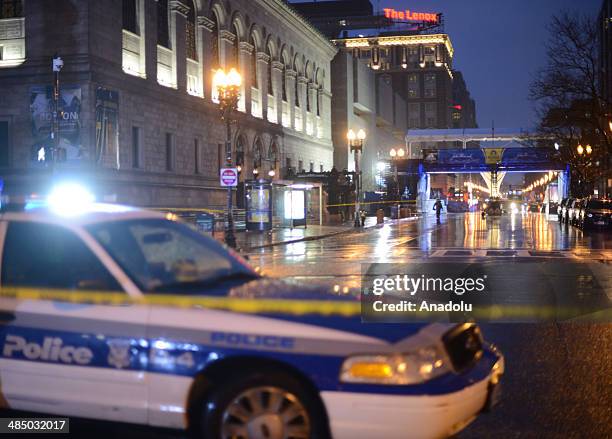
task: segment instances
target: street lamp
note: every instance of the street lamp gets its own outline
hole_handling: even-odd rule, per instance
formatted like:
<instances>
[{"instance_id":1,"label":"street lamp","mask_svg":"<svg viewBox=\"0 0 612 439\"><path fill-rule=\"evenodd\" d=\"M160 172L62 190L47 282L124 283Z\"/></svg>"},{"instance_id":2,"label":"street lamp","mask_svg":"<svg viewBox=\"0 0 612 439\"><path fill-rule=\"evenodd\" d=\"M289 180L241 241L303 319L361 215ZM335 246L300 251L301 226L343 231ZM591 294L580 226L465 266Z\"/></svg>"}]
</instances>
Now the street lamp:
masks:
<instances>
[{"instance_id":1,"label":"street lamp","mask_svg":"<svg viewBox=\"0 0 612 439\"><path fill-rule=\"evenodd\" d=\"M584 147L580 144L578 144L577 148L577 152L580 156L581 155L584 153Z\"/></svg>"},{"instance_id":2,"label":"street lamp","mask_svg":"<svg viewBox=\"0 0 612 439\"><path fill-rule=\"evenodd\" d=\"M590 144L587 144L585 150L586 154L588 155L592 153L592 148Z\"/></svg>"},{"instance_id":3,"label":"street lamp","mask_svg":"<svg viewBox=\"0 0 612 439\"><path fill-rule=\"evenodd\" d=\"M356 134L351 128L347 133L347 137L349 144L350 151L354 152L355 170L355 188L356 192L355 207L355 219L354 223L355 227L361 227L360 214L360 189L361 183L359 165L359 152L362 151L366 135L365 131L361 128Z\"/></svg>"},{"instance_id":4,"label":"street lamp","mask_svg":"<svg viewBox=\"0 0 612 439\"><path fill-rule=\"evenodd\" d=\"M219 105L222 120L226 122L226 165L231 168L232 162L231 139L231 130L232 114L237 108L238 102L240 95L240 88L242 80L241 76L234 67L227 73L222 69L217 70L213 77L213 88L218 92ZM234 227L232 207L232 187L228 187L227 202L228 215L227 226L225 230L225 241L228 246L232 248L236 248L236 241L234 233Z\"/></svg>"},{"instance_id":5,"label":"street lamp","mask_svg":"<svg viewBox=\"0 0 612 439\"><path fill-rule=\"evenodd\" d=\"M559 143L555 142L554 145L555 150L558 151L559 151L560 147Z\"/></svg>"}]
</instances>

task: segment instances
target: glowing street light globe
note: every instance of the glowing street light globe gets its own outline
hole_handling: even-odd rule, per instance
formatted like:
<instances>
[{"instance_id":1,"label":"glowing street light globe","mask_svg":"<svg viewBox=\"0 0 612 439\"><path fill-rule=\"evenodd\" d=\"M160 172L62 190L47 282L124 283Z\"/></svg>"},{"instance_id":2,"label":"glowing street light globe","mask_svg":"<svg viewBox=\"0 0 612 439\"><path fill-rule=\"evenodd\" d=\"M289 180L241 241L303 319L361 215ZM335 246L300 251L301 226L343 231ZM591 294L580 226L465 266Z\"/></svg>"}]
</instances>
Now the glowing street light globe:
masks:
<instances>
[{"instance_id":1,"label":"glowing street light globe","mask_svg":"<svg viewBox=\"0 0 612 439\"><path fill-rule=\"evenodd\" d=\"M584 148L580 143L577 147L577 152L580 156L581 155L584 153Z\"/></svg>"},{"instance_id":2,"label":"glowing street light globe","mask_svg":"<svg viewBox=\"0 0 612 439\"><path fill-rule=\"evenodd\" d=\"M585 149L586 153L587 154L591 154L592 152L592 148L590 144L587 144Z\"/></svg>"},{"instance_id":3,"label":"glowing street light globe","mask_svg":"<svg viewBox=\"0 0 612 439\"><path fill-rule=\"evenodd\" d=\"M399 148L397 152L398 157L404 157L405 153L403 148Z\"/></svg>"}]
</instances>

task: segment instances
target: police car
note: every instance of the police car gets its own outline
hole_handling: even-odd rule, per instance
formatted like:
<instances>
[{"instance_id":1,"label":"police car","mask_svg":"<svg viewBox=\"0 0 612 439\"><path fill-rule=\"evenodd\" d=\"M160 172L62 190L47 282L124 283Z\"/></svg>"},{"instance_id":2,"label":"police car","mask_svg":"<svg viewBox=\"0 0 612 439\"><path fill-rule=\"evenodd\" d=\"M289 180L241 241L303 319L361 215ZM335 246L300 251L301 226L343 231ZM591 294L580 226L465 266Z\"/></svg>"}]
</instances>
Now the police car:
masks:
<instances>
[{"instance_id":1,"label":"police car","mask_svg":"<svg viewBox=\"0 0 612 439\"><path fill-rule=\"evenodd\" d=\"M0 308L0 393L10 409L185 429L198 438L441 438L457 432L494 403L504 367L502 354L483 341L477 325L362 324L358 316L346 317L331 313L301 313L198 306L197 298L236 302L292 299L301 304L314 300L337 305L347 300L317 288L261 276L241 258L211 238L202 235L168 215L116 205L74 202L81 194L72 189L72 195L0 214L1 303ZM171 293L173 302L155 301Z\"/></svg>"}]
</instances>

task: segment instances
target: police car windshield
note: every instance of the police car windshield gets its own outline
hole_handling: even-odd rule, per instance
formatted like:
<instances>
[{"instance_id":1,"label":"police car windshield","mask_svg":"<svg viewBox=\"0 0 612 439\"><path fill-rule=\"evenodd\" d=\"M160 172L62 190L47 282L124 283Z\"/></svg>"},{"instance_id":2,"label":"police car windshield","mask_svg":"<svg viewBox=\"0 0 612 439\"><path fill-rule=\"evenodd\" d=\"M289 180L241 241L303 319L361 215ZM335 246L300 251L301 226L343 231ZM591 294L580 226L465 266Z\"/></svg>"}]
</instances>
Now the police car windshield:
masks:
<instances>
[{"instance_id":1,"label":"police car windshield","mask_svg":"<svg viewBox=\"0 0 612 439\"><path fill-rule=\"evenodd\" d=\"M139 219L104 223L91 225L87 229L115 260L139 287L144 292L170 291L175 292L191 291L195 287L228 280L233 278L240 279L258 277L251 269L234 258L217 242L201 235L184 224L162 219Z\"/></svg>"}]
</instances>

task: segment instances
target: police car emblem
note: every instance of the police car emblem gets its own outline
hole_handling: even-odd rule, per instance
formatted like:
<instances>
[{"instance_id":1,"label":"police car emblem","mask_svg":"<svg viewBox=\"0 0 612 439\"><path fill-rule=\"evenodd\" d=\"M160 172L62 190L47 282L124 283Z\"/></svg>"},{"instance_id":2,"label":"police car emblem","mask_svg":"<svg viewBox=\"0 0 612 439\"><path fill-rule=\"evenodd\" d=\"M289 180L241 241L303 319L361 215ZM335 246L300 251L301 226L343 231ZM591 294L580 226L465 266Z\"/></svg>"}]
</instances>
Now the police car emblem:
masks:
<instances>
[{"instance_id":1,"label":"police car emblem","mask_svg":"<svg viewBox=\"0 0 612 439\"><path fill-rule=\"evenodd\" d=\"M110 339L106 341L109 348L109 354L107 358L109 364L119 369L121 369L130 366L130 344L129 340L115 339Z\"/></svg>"}]
</instances>

